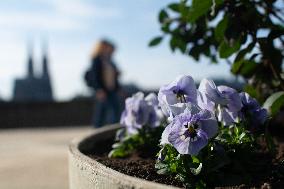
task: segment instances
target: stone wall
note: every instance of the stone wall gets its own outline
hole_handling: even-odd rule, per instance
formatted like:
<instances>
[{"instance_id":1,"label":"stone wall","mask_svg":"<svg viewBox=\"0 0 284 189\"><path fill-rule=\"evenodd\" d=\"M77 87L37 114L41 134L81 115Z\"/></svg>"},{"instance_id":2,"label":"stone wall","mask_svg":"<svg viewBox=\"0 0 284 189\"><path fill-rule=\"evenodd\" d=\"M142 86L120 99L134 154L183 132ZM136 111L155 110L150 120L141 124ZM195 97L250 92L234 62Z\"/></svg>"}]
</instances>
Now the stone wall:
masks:
<instances>
[{"instance_id":1,"label":"stone wall","mask_svg":"<svg viewBox=\"0 0 284 189\"><path fill-rule=\"evenodd\" d=\"M12 128L35 127L47 127L66 126L87 125L91 125L92 113L94 104L92 98L87 98L85 99L81 99L65 102L25 102L21 103L11 102L0 102L0 128Z\"/></svg>"}]
</instances>

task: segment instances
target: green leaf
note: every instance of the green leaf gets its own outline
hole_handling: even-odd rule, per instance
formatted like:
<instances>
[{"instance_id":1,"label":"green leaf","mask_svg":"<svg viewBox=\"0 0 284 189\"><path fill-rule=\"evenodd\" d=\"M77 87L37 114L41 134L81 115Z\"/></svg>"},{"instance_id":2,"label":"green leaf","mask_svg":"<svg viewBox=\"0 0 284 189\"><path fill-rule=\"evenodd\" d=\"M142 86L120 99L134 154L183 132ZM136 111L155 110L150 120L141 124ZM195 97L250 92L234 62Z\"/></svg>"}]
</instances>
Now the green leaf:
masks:
<instances>
[{"instance_id":1,"label":"green leaf","mask_svg":"<svg viewBox=\"0 0 284 189\"><path fill-rule=\"evenodd\" d=\"M228 18L226 15L218 24L215 29L214 34L216 40L220 42L221 41L223 40L225 32L227 28L228 24Z\"/></svg>"},{"instance_id":2,"label":"green leaf","mask_svg":"<svg viewBox=\"0 0 284 189\"><path fill-rule=\"evenodd\" d=\"M284 103L284 91L279 91L281 92L277 92L273 94L269 97L268 97L263 106L263 107L267 109L272 116L273 116L277 113L278 113L281 107L283 107Z\"/></svg>"},{"instance_id":3,"label":"green leaf","mask_svg":"<svg viewBox=\"0 0 284 189\"><path fill-rule=\"evenodd\" d=\"M168 169L166 168L161 169L157 170L157 174L163 175L168 173Z\"/></svg>"},{"instance_id":4,"label":"green leaf","mask_svg":"<svg viewBox=\"0 0 284 189\"><path fill-rule=\"evenodd\" d=\"M284 27L283 26L279 26L277 29L273 30L271 30L268 36L268 39L272 40L276 38L278 38L284 35Z\"/></svg>"},{"instance_id":5,"label":"green leaf","mask_svg":"<svg viewBox=\"0 0 284 189\"><path fill-rule=\"evenodd\" d=\"M108 157L113 158L119 158L124 157L128 155L123 149L117 148L119 149L114 149L109 152Z\"/></svg>"},{"instance_id":6,"label":"green leaf","mask_svg":"<svg viewBox=\"0 0 284 189\"><path fill-rule=\"evenodd\" d=\"M197 175L201 172L202 168L202 164L201 162L197 168L190 168L192 174Z\"/></svg>"},{"instance_id":7,"label":"green leaf","mask_svg":"<svg viewBox=\"0 0 284 189\"><path fill-rule=\"evenodd\" d=\"M234 61L235 62L239 61L243 59L247 53L251 52L251 51L254 47L255 46L255 42L250 43L246 48L245 48L239 51L239 52L236 57Z\"/></svg>"},{"instance_id":8,"label":"green leaf","mask_svg":"<svg viewBox=\"0 0 284 189\"><path fill-rule=\"evenodd\" d=\"M210 11L211 11L212 6L213 1L211 0L193 0L189 11L187 16L187 20L192 23L194 22L202 16L206 14ZM215 0L216 5L215 9L221 4L223 3L223 0Z\"/></svg>"},{"instance_id":9,"label":"green leaf","mask_svg":"<svg viewBox=\"0 0 284 189\"><path fill-rule=\"evenodd\" d=\"M232 70L231 68L232 73L236 74L240 74L245 77L248 78L252 76L255 72L258 66L259 65L254 62L255 61L244 60L240 60L242 61L234 62L234 64L232 66Z\"/></svg>"},{"instance_id":10,"label":"green leaf","mask_svg":"<svg viewBox=\"0 0 284 189\"><path fill-rule=\"evenodd\" d=\"M190 49L191 50L187 53L191 56L197 61L199 60L199 55L201 54L202 50L203 50L201 46L197 45L195 45Z\"/></svg>"},{"instance_id":11,"label":"green leaf","mask_svg":"<svg viewBox=\"0 0 284 189\"><path fill-rule=\"evenodd\" d=\"M170 9L175 12L180 12L180 4L178 3L173 3L168 5L169 9Z\"/></svg>"},{"instance_id":12,"label":"green leaf","mask_svg":"<svg viewBox=\"0 0 284 189\"><path fill-rule=\"evenodd\" d=\"M200 163L200 161L197 156L193 156L192 154L191 159L192 157L192 162L195 163Z\"/></svg>"},{"instance_id":13,"label":"green leaf","mask_svg":"<svg viewBox=\"0 0 284 189\"><path fill-rule=\"evenodd\" d=\"M239 62L234 62L233 66L232 64L231 72L234 74L239 74L243 63L243 61L237 61Z\"/></svg>"},{"instance_id":14,"label":"green leaf","mask_svg":"<svg viewBox=\"0 0 284 189\"><path fill-rule=\"evenodd\" d=\"M233 129L234 129L234 134L238 136L239 135L239 131L238 127L235 126Z\"/></svg>"},{"instance_id":15,"label":"green leaf","mask_svg":"<svg viewBox=\"0 0 284 189\"><path fill-rule=\"evenodd\" d=\"M112 148L118 148L122 146L122 144L120 143L114 143L112 146Z\"/></svg>"},{"instance_id":16,"label":"green leaf","mask_svg":"<svg viewBox=\"0 0 284 189\"><path fill-rule=\"evenodd\" d=\"M163 9L162 9L159 14L159 21L160 23L164 23L166 19L170 18L169 17L167 12Z\"/></svg>"},{"instance_id":17,"label":"green leaf","mask_svg":"<svg viewBox=\"0 0 284 189\"><path fill-rule=\"evenodd\" d=\"M158 169L162 169L167 167L167 165L163 163L159 162L158 161L155 165L155 168Z\"/></svg>"},{"instance_id":18,"label":"green leaf","mask_svg":"<svg viewBox=\"0 0 284 189\"><path fill-rule=\"evenodd\" d=\"M246 133L244 132L239 136L239 140L242 140L246 135Z\"/></svg>"},{"instance_id":19,"label":"green leaf","mask_svg":"<svg viewBox=\"0 0 284 189\"><path fill-rule=\"evenodd\" d=\"M173 51L174 53L175 49L181 49L179 50L183 53L185 53L186 49L186 44L187 46L186 42L185 42L181 39L177 37L172 37L170 41L170 46L172 51Z\"/></svg>"},{"instance_id":20,"label":"green leaf","mask_svg":"<svg viewBox=\"0 0 284 189\"><path fill-rule=\"evenodd\" d=\"M161 42L163 38L164 37L161 36L157 37L153 39L149 42L149 46L152 47L158 45L160 42L161 44Z\"/></svg>"},{"instance_id":21,"label":"green leaf","mask_svg":"<svg viewBox=\"0 0 284 189\"><path fill-rule=\"evenodd\" d=\"M227 58L229 57L234 53L240 49L241 43L240 45L240 40L235 40L229 43L230 42L226 42L226 40L222 40L224 41L220 44L219 49L219 54L221 58Z\"/></svg>"},{"instance_id":22,"label":"green leaf","mask_svg":"<svg viewBox=\"0 0 284 189\"><path fill-rule=\"evenodd\" d=\"M256 98L258 98L258 93L256 89L252 86L251 85L247 85L244 87L244 91L248 93L251 97Z\"/></svg>"},{"instance_id":23,"label":"green leaf","mask_svg":"<svg viewBox=\"0 0 284 189\"><path fill-rule=\"evenodd\" d=\"M192 3L191 9L190 9L188 17L188 21L192 23L194 22L200 17L207 13L210 9L212 5L212 0L193 0Z\"/></svg>"}]
</instances>

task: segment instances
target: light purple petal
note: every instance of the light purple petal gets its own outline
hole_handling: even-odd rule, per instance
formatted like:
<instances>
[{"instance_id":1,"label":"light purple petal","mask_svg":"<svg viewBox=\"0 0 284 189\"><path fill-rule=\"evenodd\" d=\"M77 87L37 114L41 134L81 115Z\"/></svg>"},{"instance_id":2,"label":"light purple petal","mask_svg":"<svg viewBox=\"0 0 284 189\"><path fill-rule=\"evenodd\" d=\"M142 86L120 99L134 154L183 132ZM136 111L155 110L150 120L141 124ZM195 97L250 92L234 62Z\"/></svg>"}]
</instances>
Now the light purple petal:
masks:
<instances>
[{"instance_id":1,"label":"light purple petal","mask_svg":"<svg viewBox=\"0 0 284 189\"><path fill-rule=\"evenodd\" d=\"M197 92L194 80L193 79L191 76L185 75L187 76L180 76L177 80L177 86L187 95L186 99L187 97L188 102L196 103L197 101Z\"/></svg>"},{"instance_id":2,"label":"light purple petal","mask_svg":"<svg viewBox=\"0 0 284 189\"><path fill-rule=\"evenodd\" d=\"M257 101L253 98L249 96L249 94L245 92L241 92L239 95L243 105L246 106L248 106L250 110L251 109L256 109L260 108L260 106Z\"/></svg>"},{"instance_id":3,"label":"light purple petal","mask_svg":"<svg viewBox=\"0 0 284 189\"><path fill-rule=\"evenodd\" d=\"M256 100L257 99L252 98L248 93L243 92L239 94L239 95L243 105L241 112L241 117L244 118L247 116L252 116L251 118L252 122L252 126L258 126L259 124L263 124L267 119L268 118L268 114L266 109L262 108ZM249 114L251 115L246 115Z\"/></svg>"},{"instance_id":4,"label":"light purple petal","mask_svg":"<svg viewBox=\"0 0 284 189\"><path fill-rule=\"evenodd\" d=\"M125 110L124 110L121 115L120 122L120 124L125 126L125 119L127 115L127 111Z\"/></svg>"},{"instance_id":5,"label":"light purple petal","mask_svg":"<svg viewBox=\"0 0 284 189\"><path fill-rule=\"evenodd\" d=\"M138 124L145 125L149 119L150 114L153 108L154 107L149 106L146 101L142 100L140 101L139 102L138 107L138 111L134 113L136 113L135 118L136 116L136 120Z\"/></svg>"},{"instance_id":6,"label":"light purple petal","mask_svg":"<svg viewBox=\"0 0 284 189\"><path fill-rule=\"evenodd\" d=\"M134 127L126 127L127 133L131 135L136 134L138 133L138 129Z\"/></svg>"},{"instance_id":7,"label":"light purple petal","mask_svg":"<svg viewBox=\"0 0 284 189\"><path fill-rule=\"evenodd\" d=\"M189 154L189 142L186 141L181 139L181 133L180 135L181 130L173 129L173 131L169 133L168 140L175 148L180 154Z\"/></svg>"},{"instance_id":8,"label":"light purple petal","mask_svg":"<svg viewBox=\"0 0 284 189\"><path fill-rule=\"evenodd\" d=\"M178 115L184 112L184 111L187 107L187 104L185 103L175 103L177 104L171 105L168 106L170 111L174 117L175 116Z\"/></svg>"},{"instance_id":9,"label":"light purple petal","mask_svg":"<svg viewBox=\"0 0 284 189\"><path fill-rule=\"evenodd\" d=\"M164 130L162 134L162 135L160 143L162 145L169 144L168 137L169 137L169 133L171 132L172 125L171 124L167 126Z\"/></svg>"},{"instance_id":10,"label":"light purple petal","mask_svg":"<svg viewBox=\"0 0 284 189\"><path fill-rule=\"evenodd\" d=\"M221 108L218 112L218 120L222 122L225 126L228 126L235 122L234 116L233 116L231 112L228 112L228 110L224 108L222 110Z\"/></svg>"},{"instance_id":11,"label":"light purple petal","mask_svg":"<svg viewBox=\"0 0 284 189\"><path fill-rule=\"evenodd\" d=\"M197 102L197 92L196 87L194 81L191 76L181 76L177 78L176 79L176 80L167 85L162 86L159 91L158 95L159 105L160 105L163 112L168 116L173 116L178 115L182 111L184 106L179 104L180 103L192 103L196 104Z\"/></svg>"},{"instance_id":12,"label":"light purple petal","mask_svg":"<svg viewBox=\"0 0 284 189\"><path fill-rule=\"evenodd\" d=\"M163 142L168 142L172 144L180 154L191 154L195 155L207 144L208 136L212 137L216 134L217 126L217 122L215 118L210 111L206 110L202 110L196 114L190 114L190 112L185 112L175 117L168 130L165 131L164 136ZM190 132L186 126L189 122L189 125L193 124L197 124L199 127L195 130L196 134L192 133L188 133ZM166 141L166 136L168 136L168 141Z\"/></svg>"},{"instance_id":13,"label":"light purple petal","mask_svg":"<svg viewBox=\"0 0 284 189\"><path fill-rule=\"evenodd\" d=\"M156 94L155 93L152 93L148 94L145 98L145 99L150 105L154 106L158 106L159 102Z\"/></svg>"},{"instance_id":14,"label":"light purple petal","mask_svg":"<svg viewBox=\"0 0 284 189\"><path fill-rule=\"evenodd\" d=\"M227 106L229 111L232 112L238 112L242 107L242 103L240 97L238 93L235 89L225 86L218 86L218 90L222 93L225 98L229 100L228 101Z\"/></svg>"},{"instance_id":15,"label":"light purple petal","mask_svg":"<svg viewBox=\"0 0 284 189\"><path fill-rule=\"evenodd\" d=\"M267 120L268 116L268 113L266 109L262 108L257 110L254 112L255 123L256 122L261 124L265 124L263 123Z\"/></svg>"},{"instance_id":16,"label":"light purple petal","mask_svg":"<svg viewBox=\"0 0 284 189\"><path fill-rule=\"evenodd\" d=\"M175 94L171 93L165 94L160 91L158 94L158 96L159 104L162 110L166 116L169 116L171 113L171 108L170 110L169 105L173 105L177 103L178 103L177 99Z\"/></svg>"},{"instance_id":17,"label":"light purple petal","mask_svg":"<svg viewBox=\"0 0 284 189\"><path fill-rule=\"evenodd\" d=\"M202 93L203 93L212 101L218 104L220 104L224 105L228 103L227 99L225 98L224 97L220 92L213 81L214 80L203 79L200 83L199 89L198 90Z\"/></svg>"},{"instance_id":18,"label":"light purple petal","mask_svg":"<svg viewBox=\"0 0 284 189\"><path fill-rule=\"evenodd\" d=\"M215 103L207 98L206 94L204 93L202 93L198 91L197 96L197 102L198 106L202 109L206 109L212 112L214 112Z\"/></svg>"},{"instance_id":19,"label":"light purple petal","mask_svg":"<svg viewBox=\"0 0 284 189\"><path fill-rule=\"evenodd\" d=\"M202 120L200 121L201 125L200 126L201 130L202 130L207 134L208 138L212 138L213 137L217 134L218 130L218 124L216 120L217 119L210 119L206 120Z\"/></svg>"},{"instance_id":20,"label":"light purple petal","mask_svg":"<svg viewBox=\"0 0 284 189\"><path fill-rule=\"evenodd\" d=\"M203 110L196 114L194 115L192 119L195 120L197 120L199 124L201 130L205 132L207 134L208 138L211 138L217 134L218 128L218 124L216 119L212 112L211 112L207 110Z\"/></svg>"},{"instance_id":21,"label":"light purple petal","mask_svg":"<svg viewBox=\"0 0 284 189\"><path fill-rule=\"evenodd\" d=\"M193 142L188 139L188 138L184 140L181 136L181 134L179 134L183 131L180 129L172 128L172 132L169 133L168 141L173 145L180 154L186 154L197 155L198 153L203 147L207 145L208 139L206 133L201 130L198 130L197 135L197 140Z\"/></svg>"},{"instance_id":22,"label":"light purple petal","mask_svg":"<svg viewBox=\"0 0 284 189\"><path fill-rule=\"evenodd\" d=\"M197 155L201 149L205 147L206 146L208 142L208 138L206 133L201 130L200 129L197 133L198 137L197 136L197 141L190 143L188 148L188 153L192 155Z\"/></svg>"},{"instance_id":23,"label":"light purple petal","mask_svg":"<svg viewBox=\"0 0 284 189\"><path fill-rule=\"evenodd\" d=\"M148 97L146 102L146 100L143 93L140 92L135 94L131 97L127 98L125 102L125 109L122 114L121 116L121 120L120 121L122 125L126 127L127 132L130 134L137 133L138 129L140 129L144 126L157 127L160 122L162 117L161 116L157 114L158 110L157 102L155 102L155 100L156 96L153 94L149 96ZM156 103L156 106L152 105Z\"/></svg>"},{"instance_id":24,"label":"light purple petal","mask_svg":"<svg viewBox=\"0 0 284 189\"><path fill-rule=\"evenodd\" d=\"M197 113L193 115L192 116L191 120L195 122L199 120L204 120L211 119L212 117L212 113L208 110L204 109L206 110L202 110Z\"/></svg>"}]
</instances>

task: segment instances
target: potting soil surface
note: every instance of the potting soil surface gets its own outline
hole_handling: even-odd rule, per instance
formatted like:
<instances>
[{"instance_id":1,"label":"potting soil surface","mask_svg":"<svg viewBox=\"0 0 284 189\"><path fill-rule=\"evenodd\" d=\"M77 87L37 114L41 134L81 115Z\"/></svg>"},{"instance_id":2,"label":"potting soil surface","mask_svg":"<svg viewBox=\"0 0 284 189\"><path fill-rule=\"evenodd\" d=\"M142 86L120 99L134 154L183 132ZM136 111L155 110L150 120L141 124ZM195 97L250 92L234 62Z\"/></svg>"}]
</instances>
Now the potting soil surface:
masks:
<instances>
[{"instance_id":1,"label":"potting soil surface","mask_svg":"<svg viewBox=\"0 0 284 189\"><path fill-rule=\"evenodd\" d=\"M113 142L111 139L106 141L102 141L93 147L97 149L90 152L83 152L92 158L105 165L119 172L136 177L156 182L179 187L183 187L182 183L173 176L169 175L160 175L156 173L155 164L155 159L143 158L136 154L135 154L130 157L122 159L116 158L109 158L107 156ZM231 185L229 184L218 187L219 189L231 186L235 188L260 188L267 189L272 187L277 189L284 188L284 172L279 177L279 167L277 162L283 160L284 144L283 142L279 143L278 153L276 158L272 158L269 154L266 153L257 155L254 160L250 160L257 165L248 170L252 174L254 175L250 183L238 185ZM97 147L104 145L103 149Z\"/></svg>"}]
</instances>

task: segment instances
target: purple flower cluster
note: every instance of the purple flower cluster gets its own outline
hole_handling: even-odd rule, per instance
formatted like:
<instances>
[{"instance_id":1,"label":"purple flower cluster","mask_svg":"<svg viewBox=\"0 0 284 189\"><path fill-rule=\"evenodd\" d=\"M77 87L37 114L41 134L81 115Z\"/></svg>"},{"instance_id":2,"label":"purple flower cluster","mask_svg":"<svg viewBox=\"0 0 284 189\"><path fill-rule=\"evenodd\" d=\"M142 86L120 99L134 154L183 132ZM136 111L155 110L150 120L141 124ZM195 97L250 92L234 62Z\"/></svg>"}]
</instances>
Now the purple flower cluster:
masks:
<instances>
[{"instance_id":1,"label":"purple flower cluster","mask_svg":"<svg viewBox=\"0 0 284 189\"><path fill-rule=\"evenodd\" d=\"M134 134L138 132L138 130L145 126L152 128L159 126L161 121L163 117L163 115L161 111L158 106L158 101L157 97L154 93L150 93L149 95L144 98L144 94L142 92L138 92L131 97L127 98L125 102L125 109L122 114L121 117L120 124L125 127L128 134Z\"/></svg>"},{"instance_id":2,"label":"purple flower cluster","mask_svg":"<svg viewBox=\"0 0 284 189\"><path fill-rule=\"evenodd\" d=\"M165 85L161 87L159 92L158 95L159 104L164 114L169 117L172 118L177 115L178 115L184 111L188 105L187 102L194 103L196 103L197 97L197 93L194 81L191 76L180 76L173 82L168 85Z\"/></svg>"},{"instance_id":3,"label":"purple flower cluster","mask_svg":"<svg viewBox=\"0 0 284 189\"><path fill-rule=\"evenodd\" d=\"M267 110L261 107L257 101L253 98L249 96L250 95L244 92L243 92L239 94L241 95L240 96L243 106L239 114L239 115L243 120L250 119L252 123L251 124L253 128L254 128L262 124L267 120L268 116Z\"/></svg>"},{"instance_id":4,"label":"purple flower cluster","mask_svg":"<svg viewBox=\"0 0 284 189\"><path fill-rule=\"evenodd\" d=\"M246 117L248 113L249 113L256 124L263 123L267 117L267 111L259 106L256 100L252 98L246 93L238 93L235 89L225 86L216 86L212 80L204 79L202 80L198 89L197 90L193 79L191 76L180 76L173 82L167 85L161 86L158 96L159 104L163 112L168 116L170 123L165 129L162 135L161 144L172 144L180 154L186 154L197 155L200 150L207 145L209 139L216 135L218 131L218 122L226 126L232 125L241 121Z\"/></svg>"}]
</instances>

